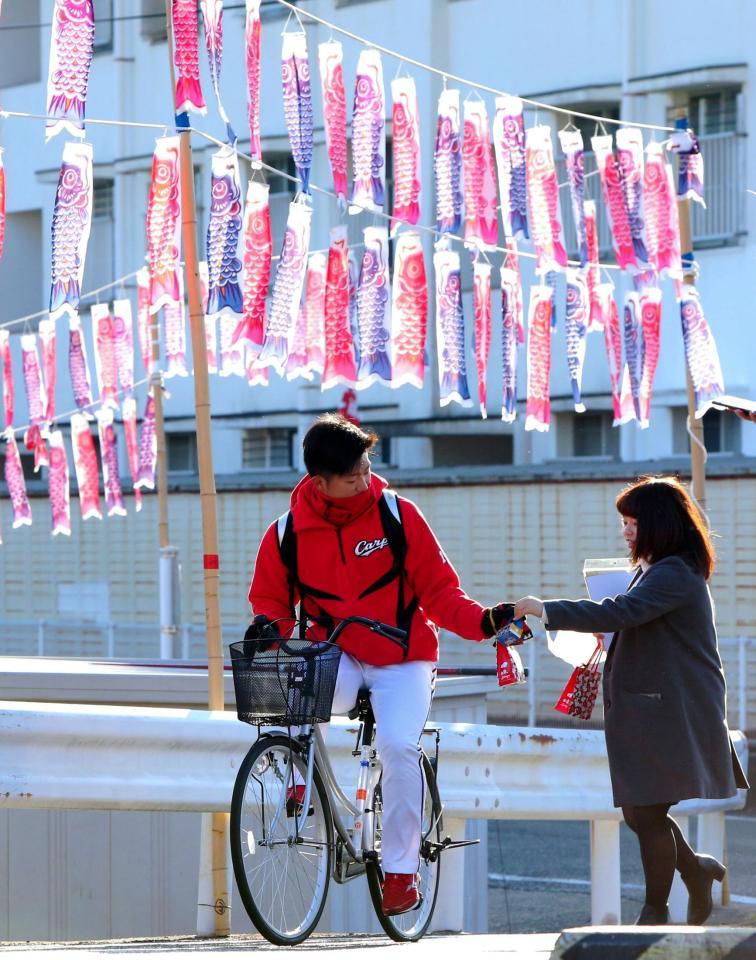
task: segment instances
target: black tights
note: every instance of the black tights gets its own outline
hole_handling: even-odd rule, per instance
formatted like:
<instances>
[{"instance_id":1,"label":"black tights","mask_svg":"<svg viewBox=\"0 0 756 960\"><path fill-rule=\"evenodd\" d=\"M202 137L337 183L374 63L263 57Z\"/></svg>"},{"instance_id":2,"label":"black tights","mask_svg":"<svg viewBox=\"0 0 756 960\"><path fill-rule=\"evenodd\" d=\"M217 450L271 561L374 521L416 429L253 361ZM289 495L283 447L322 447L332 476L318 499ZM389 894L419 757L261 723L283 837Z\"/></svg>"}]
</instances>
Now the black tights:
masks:
<instances>
[{"instance_id":1,"label":"black tights","mask_svg":"<svg viewBox=\"0 0 756 960\"><path fill-rule=\"evenodd\" d=\"M674 819L669 816L670 803L644 806L623 806L622 810L625 821L630 829L638 835L646 888L645 902L661 910L665 909L676 868L682 875L694 873L698 866L695 853L688 844Z\"/></svg>"}]
</instances>

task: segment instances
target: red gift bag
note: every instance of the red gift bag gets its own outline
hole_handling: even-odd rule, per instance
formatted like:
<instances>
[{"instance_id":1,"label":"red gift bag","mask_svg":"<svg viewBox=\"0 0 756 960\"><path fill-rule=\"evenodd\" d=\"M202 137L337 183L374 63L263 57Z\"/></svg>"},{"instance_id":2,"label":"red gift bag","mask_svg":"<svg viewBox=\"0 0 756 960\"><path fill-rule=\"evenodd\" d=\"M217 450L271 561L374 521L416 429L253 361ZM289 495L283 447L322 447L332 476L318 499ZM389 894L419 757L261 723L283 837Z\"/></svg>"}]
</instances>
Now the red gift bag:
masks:
<instances>
[{"instance_id":1,"label":"red gift bag","mask_svg":"<svg viewBox=\"0 0 756 960\"><path fill-rule=\"evenodd\" d=\"M525 674L519 654L511 647L496 643L497 663L497 674L499 686L514 684L525 682Z\"/></svg>"},{"instance_id":2,"label":"red gift bag","mask_svg":"<svg viewBox=\"0 0 756 960\"><path fill-rule=\"evenodd\" d=\"M590 719L598 694L598 687L600 678L599 663L603 649L602 644L599 642L587 663L575 668L553 709L565 714L586 720Z\"/></svg>"}]
</instances>

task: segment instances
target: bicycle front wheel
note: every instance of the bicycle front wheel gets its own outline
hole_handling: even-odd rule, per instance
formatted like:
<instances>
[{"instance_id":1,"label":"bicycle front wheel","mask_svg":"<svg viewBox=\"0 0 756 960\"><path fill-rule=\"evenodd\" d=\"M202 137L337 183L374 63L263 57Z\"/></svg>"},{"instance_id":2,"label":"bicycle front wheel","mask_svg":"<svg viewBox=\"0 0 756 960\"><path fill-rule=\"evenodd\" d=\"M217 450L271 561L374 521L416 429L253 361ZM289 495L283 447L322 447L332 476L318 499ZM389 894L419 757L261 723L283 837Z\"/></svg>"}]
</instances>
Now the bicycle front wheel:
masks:
<instances>
[{"instance_id":1,"label":"bicycle front wheel","mask_svg":"<svg viewBox=\"0 0 756 960\"><path fill-rule=\"evenodd\" d=\"M368 884L372 902L381 926L391 939L398 942L417 941L427 932L435 908L440 878L440 859L434 853L431 843L440 843L442 835L442 810L434 770L427 756L423 752L422 763L424 785L419 858L420 892L422 900L419 907L406 913L394 916L384 916L382 908L382 902L384 873L381 860L382 816L383 808L381 782L376 786L374 794L374 849L378 859L369 860L366 865Z\"/></svg>"},{"instance_id":2,"label":"bicycle front wheel","mask_svg":"<svg viewBox=\"0 0 756 960\"><path fill-rule=\"evenodd\" d=\"M306 780L306 765L299 742L285 735L261 737L250 750L241 765L235 782L231 810L231 849L235 877L242 901L257 930L273 944L292 945L303 942L315 929L325 905L332 863L332 821L328 798L318 770L315 767L309 812L300 831L297 827L296 803L292 799L292 788Z\"/></svg>"}]
</instances>

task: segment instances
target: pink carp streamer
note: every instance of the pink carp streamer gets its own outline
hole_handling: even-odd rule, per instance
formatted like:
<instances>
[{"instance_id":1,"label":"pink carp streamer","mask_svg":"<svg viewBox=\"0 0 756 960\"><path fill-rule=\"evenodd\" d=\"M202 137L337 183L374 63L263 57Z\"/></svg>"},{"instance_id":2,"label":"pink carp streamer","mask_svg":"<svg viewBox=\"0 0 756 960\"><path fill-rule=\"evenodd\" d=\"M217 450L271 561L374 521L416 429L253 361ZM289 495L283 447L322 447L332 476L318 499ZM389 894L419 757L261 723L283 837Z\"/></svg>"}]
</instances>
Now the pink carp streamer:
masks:
<instances>
[{"instance_id":1,"label":"pink carp streamer","mask_svg":"<svg viewBox=\"0 0 756 960\"><path fill-rule=\"evenodd\" d=\"M468 385L465 352L465 337L461 282L460 255L454 250L440 250L434 254L434 266L436 282L436 328L440 390L440 405L445 406L454 401L465 407L473 406Z\"/></svg>"},{"instance_id":2,"label":"pink carp streamer","mask_svg":"<svg viewBox=\"0 0 756 960\"><path fill-rule=\"evenodd\" d=\"M385 101L383 71L380 53L373 48L361 50L357 67L352 122L353 186L349 213L358 213L362 210L382 212L385 196L384 178L385 174Z\"/></svg>"},{"instance_id":3,"label":"pink carp streamer","mask_svg":"<svg viewBox=\"0 0 756 960\"><path fill-rule=\"evenodd\" d=\"M69 370L73 394L75 402L80 411L87 417L91 417L91 408L94 406L86 346L79 316L75 314L69 318Z\"/></svg>"},{"instance_id":4,"label":"pink carp streamer","mask_svg":"<svg viewBox=\"0 0 756 960\"><path fill-rule=\"evenodd\" d=\"M10 345L10 335L8 329L0 329L0 363L2 364L3 388L4 428L13 426L15 397L12 364L12 359Z\"/></svg>"},{"instance_id":5,"label":"pink carp streamer","mask_svg":"<svg viewBox=\"0 0 756 960\"><path fill-rule=\"evenodd\" d=\"M309 193L309 180L313 154L313 117L310 69L308 55L306 35L303 31L294 33L284 32L282 42L282 81L285 119L297 175L301 181L301 188L304 193Z\"/></svg>"},{"instance_id":6,"label":"pink carp streamer","mask_svg":"<svg viewBox=\"0 0 756 960\"><path fill-rule=\"evenodd\" d=\"M310 239L312 209L309 204L296 200L290 205L281 254L277 266L262 349L259 356L261 366L273 366L280 375L284 373L291 338L295 328L305 276Z\"/></svg>"},{"instance_id":7,"label":"pink carp streamer","mask_svg":"<svg viewBox=\"0 0 756 960\"><path fill-rule=\"evenodd\" d=\"M626 370L632 404L632 411L628 410L623 403L623 420L635 418L639 423L642 418L640 400L641 383L643 374L643 358L644 352L643 331L641 319L639 295L633 291L626 292L623 313L623 338Z\"/></svg>"},{"instance_id":8,"label":"pink carp streamer","mask_svg":"<svg viewBox=\"0 0 756 960\"><path fill-rule=\"evenodd\" d=\"M693 285L683 284L681 290L680 307L685 355L695 394L695 418L701 418L716 399L724 393L724 382L718 352L713 335L704 315L699 293Z\"/></svg>"},{"instance_id":9,"label":"pink carp streamer","mask_svg":"<svg viewBox=\"0 0 756 960\"><path fill-rule=\"evenodd\" d=\"M107 515L112 516L116 515L125 516L127 512L125 508L119 471L117 437L116 437L112 410L103 408L97 412L98 431L99 435Z\"/></svg>"},{"instance_id":10,"label":"pink carp streamer","mask_svg":"<svg viewBox=\"0 0 756 960\"><path fill-rule=\"evenodd\" d=\"M134 354L132 306L130 300L125 298L113 301L113 328L115 351L115 357L118 379L118 386L125 396L132 395L134 387Z\"/></svg>"},{"instance_id":11,"label":"pink carp streamer","mask_svg":"<svg viewBox=\"0 0 756 960\"><path fill-rule=\"evenodd\" d=\"M575 224L578 252L581 267L585 267L588 259L588 248L586 232L585 204L584 161L584 147L582 134L576 129L559 131L559 140L565 160L573 217Z\"/></svg>"},{"instance_id":12,"label":"pink carp streamer","mask_svg":"<svg viewBox=\"0 0 756 960\"><path fill-rule=\"evenodd\" d=\"M41 466L47 466L47 455L45 443L40 428L45 425L47 418L47 397L41 371L35 334L23 334L21 338L22 362L23 377L27 401L30 427L24 434L24 443L27 449L34 451L34 467L36 473Z\"/></svg>"},{"instance_id":13,"label":"pink carp streamer","mask_svg":"<svg viewBox=\"0 0 756 960\"><path fill-rule=\"evenodd\" d=\"M21 459L13 429L8 429L5 433L6 445L4 475L13 510L13 528L16 529L22 526L30 526L32 522L32 514L30 505L27 495Z\"/></svg>"},{"instance_id":14,"label":"pink carp streamer","mask_svg":"<svg viewBox=\"0 0 756 960\"><path fill-rule=\"evenodd\" d=\"M169 379L176 376L185 377L189 375L186 363L186 311L185 307L183 274L179 273L179 299L177 303L165 304L163 308L164 333L165 341L165 353L167 364L164 378Z\"/></svg>"},{"instance_id":15,"label":"pink carp streamer","mask_svg":"<svg viewBox=\"0 0 756 960\"><path fill-rule=\"evenodd\" d=\"M64 129L74 136L81 136L83 130L90 68L93 54L95 30L93 0L55 0L52 26L47 89L47 116L46 139L50 139Z\"/></svg>"},{"instance_id":16,"label":"pink carp streamer","mask_svg":"<svg viewBox=\"0 0 756 960\"><path fill-rule=\"evenodd\" d=\"M52 536L62 535L71 536L70 487L70 474L68 460L63 435L60 430L53 430L50 435L48 486L52 520Z\"/></svg>"},{"instance_id":17,"label":"pink carp streamer","mask_svg":"<svg viewBox=\"0 0 756 960\"><path fill-rule=\"evenodd\" d=\"M387 227L367 227L364 231L364 245L357 292L357 317L360 341L360 352L357 389L363 389L375 382L390 386L392 377L390 353L390 320L389 241Z\"/></svg>"},{"instance_id":18,"label":"pink carp streamer","mask_svg":"<svg viewBox=\"0 0 756 960\"><path fill-rule=\"evenodd\" d=\"M346 204L348 191L347 148L347 114L346 97L343 70L343 49L340 41L330 40L320 44L318 48L324 123L327 148L332 174L334 189L342 205Z\"/></svg>"},{"instance_id":19,"label":"pink carp streamer","mask_svg":"<svg viewBox=\"0 0 756 960\"><path fill-rule=\"evenodd\" d=\"M516 405L517 399L516 388L517 350L518 337L516 313L521 293L520 275L509 267L503 266L500 271L501 285L502 351L502 421L513 422L516 417Z\"/></svg>"},{"instance_id":20,"label":"pink carp streamer","mask_svg":"<svg viewBox=\"0 0 756 960\"><path fill-rule=\"evenodd\" d=\"M705 208L704 193L704 163L698 139L691 129L677 131L671 135L669 142L669 148L678 154L678 167L677 196L678 200L689 199L699 203Z\"/></svg>"},{"instance_id":21,"label":"pink carp streamer","mask_svg":"<svg viewBox=\"0 0 756 960\"><path fill-rule=\"evenodd\" d=\"M148 200L146 223L148 254L150 273L150 312L155 313L167 303L177 303L181 300L179 283L181 238L181 212L179 146L179 136L158 138L153 156L151 184Z\"/></svg>"},{"instance_id":22,"label":"pink carp streamer","mask_svg":"<svg viewBox=\"0 0 756 960\"><path fill-rule=\"evenodd\" d=\"M392 386L396 388L408 383L422 390L426 361L426 347L429 292L422 244L419 233L403 232L398 237L395 250L392 295Z\"/></svg>"},{"instance_id":23,"label":"pink carp streamer","mask_svg":"<svg viewBox=\"0 0 756 960\"><path fill-rule=\"evenodd\" d=\"M509 238L506 242L507 253L504 259L503 267L512 271L516 279L515 298L510 307L513 312L516 330L517 344L525 344L525 338L524 308L519 254L516 240Z\"/></svg>"},{"instance_id":24,"label":"pink carp streamer","mask_svg":"<svg viewBox=\"0 0 756 960\"><path fill-rule=\"evenodd\" d=\"M564 326L568 369L575 411L579 413L586 411L581 394L582 378L586 347L586 339L589 311L588 293L586 280L580 271L569 268L566 272L566 306Z\"/></svg>"},{"instance_id":25,"label":"pink carp streamer","mask_svg":"<svg viewBox=\"0 0 756 960\"><path fill-rule=\"evenodd\" d=\"M254 385L267 386L269 383L269 368L260 365L259 360L259 346L247 343L246 348L245 360L247 381L249 386L256 386Z\"/></svg>"},{"instance_id":26,"label":"pink carp streamer","mask_svg":"<svg viewBox=\"0 0 756 960\"><path fill-rule=\"evenodd\" d=\"M310 382L313 378L313 373L307 368L306 341L306 320L304 308L304 304L300 304L299 312L286 364L286 380L291 381L300 377Z\"/></svg>"},{"instance_id":27,"label":"pink carp streamer","mask_svg":"<svg viewBox=\"0 0 756 960\"><path fill-rule=\"evenodd\" d=\"M54 320L66 313L70 316L78 309L92 217L93 189L92 163L93 157L92 146L87 143L67 142L64 146L52 222L52 278L50 300L50 317Z\"/></svg>"},{"instance_id":28,"label":"pink carp streamer","mask_svg":"<svg viewBox=\"0 0 756 960\"><path fill-rule=\"evenodd\" d=\"M599 247L596 217L596 205L594 200L585 200L584 205L584 215L586 242L586 262L584 266L584 273L588 289L589 307L589 317L588 332L600 332L603 328L604 314L598 293L600 281Z\"/></svg>"},{"instance_id":29,"label":"pink carp streamer","mask_svg":"<svg viewBox=\"0 0 756 960\"><path fill-rule=\"evenodd\" d=\"M199 53L199 36L197 6L196 0L173 0L172 12L173 53L176 72L175 111L178 115L189 111L201 114L207 113L200 82Z\"/></svg>"},{"instance_id":30,"label":"pink carp streamer","mask_svg":"<svg viewBox=\"0 0 756 960\"><path fill-rule=\"evenodd\" d=\"M678 215L673 175L671 166L664 158L662 145L653 141L647 145L643 187L649 258L658 276L666 276L675 280L682 280L681 248Z\"/></svg>"},{"instance_id":31,"label":"pink carp streamer","mask_svg":"<svg viewBox=\"0 0 756 960\"><path fill-rule=\"evenodd\" d=\"M94 304L91 309L91 317L93 336L95 347L95 365L100 402L102 406L118 409L118 395L117 372L113 321L108 304Z\"/></svg>"},{"instance_id":32,"label":"pink carp streamer","mask_svg":"<svg viewBox=\"0 0 756 960\"><path fill-rule=\"evenodd\" d=\"M4 249L4 245L6 222L6 179L3 158L3 149L0 147L0 259L2 259Z\"/></svg>"},{"instance_id":33,"label":"pink carp streamer","mask_svg":"<svg viewBox=\"0 0 756 960\"><path fill-rule=\"evenodd\" d=\"M234 336L237 325L236 318L227 314L222 314L219 319L220 360L219 373L221 377L236 376L244 376L246 372L244 343L240 341L234 342Z\"/></svg>"},{"instance_id":34,"label":"pink carp streamer","mask_svg":"<svg viewBox=\"0 0 756 960\"><path fill-rule=\"evenodd\" d=\"M209 274L209 290L206 314L219 316L228 312L241 317L243 310L242 292L240 286L242 263L238 256L242 224L242 209L238 157L233 149L224 146L212 156L211 203L207 234L207 259Z\"/></svg>"},{"instance_id":35,"label":"pink carp streamer","mask_svg":"<svg viewBox=\"0 0 756 960\"><path fill-rule=\"evenodd\" d=\"M455 89L444 89L439 98L436 136L434 154L434 173L436 197L436 228L439 238L447 233L458 234L461 226L463 197L462 188L462 161L460 135L460 92Z\"/></svg>"},{"instance_id":36,"label":"pink carp streamer","mask_svg":"<svg viewBox=\"0 0 756 960\"><path fill-rule=\"evenodd\" d=\"M622 186L637 266L639 271L646 270L650 266L645 239L645 230L643 200L643 138L640 129L632 127L620 127L616 133L617 156Z\"/></svg>"},{"instance_id":37,"label":"pink carp streamer","mask_svg":"<svg viewBox=\"0 0 756 960\"><path fill-rule=\"evenodd\" d=\"M39 321L39 334L42 368L44 375L46 401L45 419L49 423L55 419L55 397L57 373L56 340L55 322L47 318Z\"/></svg>"},{"instance_id":38,"label":"pink carp streamer","mask_svg":"<svg viewBox=\"0 0 756 960\"><path fill-rule=\"evenodd\" d=\"M392 127L394 198L391 222L391 236L395 235L402 223L413 225L418 224L420 213L421 174L421 149L418 101L415 83L413 77L397 77L392 82Z\"/></svg>"},{"instance_id":39,"label":"pink carp streamer","mask_svg":"<svg viewBox=\"0 0 756 960\"><path fill-rule=\"evenodd\" d=\"M155 485L155 472L157 452L157 442L155 428L155 418L154 399L151 393L147 395L139 439L138 465L136 479L134 483L135 489L147 488L154 489Z\"/></svg>"},{"instance_id":40,"label":"pink carp streamer","mask_svg":"<svg viewBox=\"0 0 756 960\"><path fill-rule=\"evenodd\" d=\"M465 208L465 225L464 234L466 245L479 248L494 248L498 242L497 182L486 107L484 100L465 100L463 114L464 119L462 149Z\"/></svg>"},{"instance_id":41,"label":"pink carp streamer","mask_svg":"<svg viewBox=\"0 0 756 960\"><path fill-rule=\"evenodd\" d=\"M261 0L246 0L245 49L247 83L248 115L250 134L250 154L253 162L262 160L261 141L260 102L261 92L261 21L260 12Z\"/></svg>"},{"instance_id":42,"label":"pink carp streamer","mask_svg":"<svg viewBox=\"0 0 756 960\"><path fill-rule=\"evenodd\" d=\"M494 146L497 164L501 212L504 231L507 238L528 238L526 158L525 136L522 101L516 97L505 95L496 98L496 108L493 129Z\"/></svg>"},{"instance_id":43,"label":"pink carp streamer","mask_svg":"<svg viewBox=\"0 0 756 960\"><path fill-rule=\"evenodd\" d=\"M624 193L620 165L612 149L612 135L601 135L592 137L591 142L597 165L602 186L602 191L609 222L615 258L620 269L638 268L629 215Z\"/></svg>"},{"instance_id":44,"label":"pink carp streamer","mask_svg":"<svg viewBox=\"0 0 756 960\"><path fill-rule=\"evenodd\" d=\"M305 286L303 309L306 353L306 371L322 375L324 368L325 332L325 298L327 265L326 256L322 253L315 253L309 257Z\"/></svg>"},{"instance_id":45,"label":"pink carp streamer","mask_svg":"<svg viewBox=\"0 0 756 960\"><path fill-rule=\"evenodd\" d=\"M480 412L483 419L487 419L487 368L490 351L492 331L491 263L475 261L473 265L474 342L475 348L475 358L478 381Z\"/></svg>"},{"instance_id":46,"label":"pink carp streamer","mask_svg":"<svg viewBox=\"0 0 756 960\"><path fill-rule=\"evenodd\" d=\"M548 431L550 424L550 387L551 349L551 326L553 306L551 286L546 285L531 287L528 322L527 367L526 431L535 430L542 432Z\"/></svg>"},{"instance_id":47,"label":"pink carp streamer","mask_svg":"<svg viewBox=\"0 0 756 960\"><path fill-rule=\"evenodd\" d=\"M643 429L649 426L652 391L660 352L660 333L662 302L662 293L660 289L650 287L643 290L640 294L640 303L641 323L644 349L642 374L640 392L640 406L641 410L640 425Z\"/></svg>"},{"instance_id":48,"label":"pink carp streamer","mask_svg":"<svg viewBox=\"0 0 756 960\"><path fill-rule=\"evenodd\" d=\"M240 338L261 347L264 338L266 311L266 301L269 287L272 258L272 236L268 185L252 180L248 185L244 216L243 241L243 262L244 272L243 295L243 317L234 334L234 343Z\"/></svg>"},{"instance_id":49,"label":"pink carp streamer","mask_svg":"<svg viewBox=\"0 0 756 960\"><path fill-rule=\"evenodd\" d=\"M132 396L128 396L123 400L122 411L123 425L127 451L127 455L132 482L133 488L138 477L139 465L139 453L136 399ZM134 488L135 508L138 513L141 509L142 499L141 489Z\"/></svg>"},{"instance_id":50,"label":"pink carp streamer","mask_svg":"<svg viewBox=\"0 0 756 960\"><path fill-rule=\"evenodd\" d=\"M559 191L553 154L550 127L544 125L528 129L526 135L526 160L528 203L528 218L536 256L536 272L541 274L566 267L567 255L561 237L562 229L559 206Z\"/></svg>"},{"instance_id":51,"label":"pink carp streamer","mask_svg":"<svg viewBox=\"0 0 756 960\"><path fill-rule=\"evenodd\" d=\"M154 362L152 358L151 333L152 318L150 312L150 275L148 267L142 267L137 274L137 330L139 346L145 372L149 377L154 371Z\"/></svg>"},{"instance_id":52,"label":"pink carp streamer","mask_svg":"<svg viewBox=\"0 0 756 960\"><path fill-rule=\"evenodd\" d=\"M223 53L223 0L199 0L203 16L206 46L211 79L220 116L226 126L227 139L229 143L235 143L237 138L223 105L220 90L220 81Z\"/></svg>"},{"instance_id":53,"label":"pink carp streamer","mask_svg":"<svg viewBox=\"0 0 756 960\"><path fill-rule=\"evenodd\" d=\"M82 520L93 518L102 519L99 495L99 471L97 455L88 420L80 414L76 413L71 416L71 434L76 478L77 482Z\"/></svg>"},{"instance_id":54,"label":"pink carp streamer","mask_svg":"<svg viewBox=\"0 0 756 960\"><path fill-rule=\"evenodd\" d=\"M326 276L326 291L324 309L325 339L325 358L321 389L325 390L340 383L354 387L357 379L355 351L349 317L349 255L346 225L339 225L331 229Z\"/></svg>"},{"instance_id":55,"label":"pink carp streamer","mask_svg":"<svg viewBox=\"0 0 756 960\"><path fill-rule=\"evenodd\" d=\"M360 356L360 340L357 305L357 295L361 265L361 256L353 249L348 250L348 288L349 322L355 353L355 358L358 368Z\"/></svg>"},{"instance_id":56,"label":"pink carp streamer","mask_svg":"<svg viewBox=\"0 0 756 960\"><path fill-rule=\"evenodd\" d=\"M596 288L597 308L601 315L601 327L603 331L610 378L614 417L614 426L619 425L622 420L621 389L622 367L622 329L620 324L619 315L614 295L614 286L610 283L602 283Z\"/></svg>"}]
</instances>

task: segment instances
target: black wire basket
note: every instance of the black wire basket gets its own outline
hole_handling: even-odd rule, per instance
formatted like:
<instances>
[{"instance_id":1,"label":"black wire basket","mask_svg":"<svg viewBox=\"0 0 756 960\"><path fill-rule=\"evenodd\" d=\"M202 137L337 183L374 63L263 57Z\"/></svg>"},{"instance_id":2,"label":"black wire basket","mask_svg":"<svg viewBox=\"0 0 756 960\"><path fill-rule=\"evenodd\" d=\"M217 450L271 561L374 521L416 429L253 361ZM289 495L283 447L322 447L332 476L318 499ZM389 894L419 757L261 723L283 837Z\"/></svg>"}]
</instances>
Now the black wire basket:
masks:
<instances>
[{"instance_id":1,"label":"black wire basket","mask_svg":"<svg viewBox=\"0 0 756 960\"><path fill-rule=\"evenodd\" d=\"M297 725L330 720L341 651L337 646L326 645L321 649L314 650L311 641L291 639L285 642L297 655L293 655L276 646L264 651L259 651L257 640L240 641L230 644L231 660L238 718L245 722L260 725Z\"/></svg>"}]
</instances>

